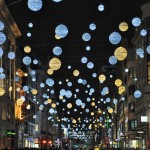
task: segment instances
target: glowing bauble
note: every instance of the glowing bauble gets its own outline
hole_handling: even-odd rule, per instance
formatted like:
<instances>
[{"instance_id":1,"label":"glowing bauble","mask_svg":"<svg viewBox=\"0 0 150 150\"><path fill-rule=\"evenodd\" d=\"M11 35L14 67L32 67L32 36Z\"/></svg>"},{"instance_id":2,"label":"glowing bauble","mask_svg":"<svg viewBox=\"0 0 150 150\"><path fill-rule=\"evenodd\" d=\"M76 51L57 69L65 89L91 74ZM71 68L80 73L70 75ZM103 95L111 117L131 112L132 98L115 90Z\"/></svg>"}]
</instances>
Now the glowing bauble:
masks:
<instances>
[{"instance_id":1,"label":"glowing bauble","mask_svg":"<svg viewBox=\"0 0 150 150\"><path fill-rule=\"evenodd\" d=\"M54 111L56 111L52 108L50 108L49 111L50 114L54 114Z\"/></svg>"},{"instance_id":2,"label":"glowing bauble","mask_svg":"<svg viewBox=\"0 0 150 150\"><path fill-rule=\"evenodd\" d=\"M91 116L94 116L94 112L91 112Z\"/></svg>"},{"instance_id":3,"label":"glowing bauble","mask_svg":"<svg viewBox=\"0 0 150 150\"><path fill-rule=\"evenodd\" d=\"M113 113L113 109L111 108L109 108L108 111L110 114Z\"/></svg>"},{"instance_id":4,"label":"glowing bauble","mask_svg":"<svg viewBox=\"0 0 150 150\"><path fill-rule=\"evenodd\" d=\"M116 56L116 58L120 61L124 60L127 56L127 51L123 46L122 48L121 46L117 48L114 53L114 56Z\"/></svg>"},{"instance_id":5,"label":"glowing bauble","mask_svg":"<svg viewBox=\"0 0 150 150\"><path fill-rule=\"evenodd\" d=\"M53 79L49 78L48 79L47 77L46 82L47 85L52 87L54 84L55 83Z\"/></svg>"},{"instance_id":6,"label":"glowing bauble","mask_svg":"<svg viewBox=\"0 0 150 150\"><path fill-rule=\"evenodd\" d=\"M82 105L82 101L79 99L77 99L75 103L76 103L77 106L81 106Z\"/></svg>"},{"instance_id":7,"label":"glowing bauble","mask_svg":"<svg viewBox=\"0 0 150 150\"><path fill-rule=\"evenodd\" d=\"M42 0L28 0L28 3L27 4L29 9L33 11L38 11L42 8L43 4Z\"/></svg>"},{"instance_id":8,"label":"glowing bauble","mask_svg":"<svg viewBox=\"0 0 150 150\"><path fill-rule=\"evenodd\" d=\"M52 75L54 73L53 69L49 68L47 71L47 74Z\"/></svg>"},{"instance_id":9,"label":"glowing bauble","mask_svg":"<svg viewBox=\"0 0 150 150\"><path fill-rule=\"evenodd\" d=\"M5 94L5 90L4 89L0 87L0 96L3 96Z\"/></svg>"},{"instance_id":10,"label":"glowing bauble","mask_svg":"<svg viewBox=\"0 0 150 150\"><path fill-rule=\"evenodd\" d=\"M132 25L136 27L140 26L141 24L141 19L137 17L136 17L132 19Z\"/></svg>"},{"instance_id":11,"label":"glowing bauble","mask_svg":"<svg viewBox=\"0 0 150 150\"><path fill-rule=\"evenodd\" d=\"M72 108L72 104L70 103L68 103L67 106L67 108L71 109Z\"/></svg>"},{"instance_id":12,"label":"glowing bauble","mask_svg":"<svg viewBox=\"0 0 150 150\"><path fill-rule=\"evenodd\" d=\"M31 105L29 104L26 106L27 107L25 108L29 110L31 107Z\"/></svg>"},{"instance_id":13,"label":"glowing bauble","mask_svg":"<svg viewBox=\"0 0 150 150\"><path fill-rule=\"evenodd\" d=\"M136 54L141 58L145 57L144 56L144 52L143 48L137 48L136 50Z\"/></svg>"},{"instance_id":14,"label":"glowing bauble","mask_svg":"<svg viewBox=\"0 0 150 150\"><path fill-rule=\"evenodd\" d=\"M94 66L93 62L88 62L87 64L87 68L92 69Z\"/></svg>"},{"instance_id":15,"label":"glowing bauble","mask_svg":"<svg viewBox=\"0 0 150 150\"><path fill-rule=\"evenodd\" d=\"M2 68L0 68L0 73L4 72L4 69Z\"/></svg>"},{"instance_id":16,"label":"glowing bauble","mask_svg":"<svg viewBox=\"0 0 150 150\"><path fill-rule=\"evenodd\" d=\"M3 73L0 74L0 79L3 79L7 76Z\"/></svg>"},{"instance_id":17,"label":"glowing bauble","mask_svg":"<svg viewBox=\"0 0 150 150\"><path fill-rule=\"evenodd\" d=\"M140 98L142 94L141 91L137 90L134 92L134 97L136 98Z\"/></svg>"},{"instance_id":18,"label":"glowing bauble","mask_svg":"<svg viewBox=\"0 0 150 150\"><path fill-rule=\"evenodd\" d=\"M33 64L36 64L34 65L38 64L38 60L36 59L34 59L33 62Z\"/></svg>"},{"instance_id":19,"label":"glowing bauble","mask_svg":"<svg viewBox=\"0 0 150 150\"><path fill-rule=\"evenodd\" d=\"M82 57L81 60L82 63L87 63L88 60L87 57Z\"/></svg>"},{"instance_id":20,"label":"glowing bauble","mask_svg":"<svg viewBox=\"0 0 150 150\"><path fill-rule=\"evenodd\" d=\"M30 22L28 25L31 29L33 27L33 23Z\"/></svg>"},{"instance_id":21,"label":"glowing bauble","mask_svg":"<svg viewBox=\"0 0 150 150\"><path fill-rule=\"evenodd\" d=\"M31 47L29 46L25 46L24 49L25 54L26 53L30 53L31 51Z\"/></svg>"},{"instance_id":22,"label":"glowing bauble","mask_svg":"<svg viewBox=\"0 0 150 150\"><path fill-rule=\"evenodd\" d=\"M118 87L122 85L122 81L120 79L116 79L115 81L115 85Z\"/></svg>"},{"instance_id":23,"label":"glowing bauble","mask_svg":"<svg viewBox=\"0 0 150 150\"><path fill-rule=\"evenodd\" d=\"M0 32L0 45L4 44L6 40L6 35L2 32Z\"/></svg>"},{"instance_id":24,"label":"glowing bauble","mask_svg":"<svg viewBox=\"0 0 150 150\"><path fill-rule=\"evenodd\" d=\"M109 58L109 62L111 65L115 65L117 63L117 59L116 56L110 56Z\"/></svg>"},{"instance_id":25,"label":"glowing bauble","mask_svg":"<svg viewBox=\"0 0 150 150\"><path fill-rule=\"evenodd\" d=\"M62 48L58 46L57 46L53 48L53 51L54 55L58 56L62 54Z\"/></svg>"},{"instance_id":26,"label":"glowing bauble","mask_svg":"<svg viewBox=\"0 0 150 150\"><path fill-rule=\"evenodd\" d=\"M142 29L140 32L141 37L142 36L146 36L147 34L147 30L146 29Z\"/></svg>"},{"instance_id":27,"label":"glowing bauble","mask_svg":"<svg viewBox=\"0 0 150 150\"><path fill-rule=\"evenodd\" d=\"M147 53L150 54L150 46L149 44L146 48Z\"/></svg>"},{"instance_id":28,"label":"glowing bauble","mask_svg":"<svg viewBox=\"0 0 150 150\"><path fill-rule=\"evenodd\" d=\"M121 86L117 89L119 89L119 94L121 94L125 91L125 87L123 86Z\"/></svg>"},{"instance_id":29,"label":"glowing bauble","mask_svg":"<svg viewBox=\"0 0 150 150\"><path fill-rule=\"evenodd\" d=\"M25 56L22 61L24 61L22 62L26 65L30 65L31 61L31 58L29 56Z\"/></svg>"},{"instance_id":30,"label":"glowing bauble","mask_svg":"<svg viewBox=\"0 0 150 150\"><path fill-rule=\"evenodd\" d=\"M89 26L90 30L95 30L96 29L96 25L93 23L92 22Z\"/></svg>"},{"instance_id":31,"label":"glowing bauble","mask_svg":"<svg viewBox=\"0 0 150 150\"><path fill-rule=\"evenodd\" d=\"M95 106L95 102L93 102L92 101L91 106Z\"/></svg>"},{"instance_id":32,"label":"glowing bauble","mask_svg":"<svg viewBox=\"0 0 150 150\"><path fill-rule=\"evenodd\" d=\"M106 76L102 74L100 75L99 76L99 80L100 82L104 82L106 80Z\"/></svg>"},{"instance_id":33,"label":"glowing bauble","mask_svg":"<svg viewBox=\"0 0 150 150\"><path fill-rule=\"evenodd\" d=\"M51 104L52 108L56 108L56 104L54 103Z\"/></svg>"},{"instance_id":34,"label":"glowing bauble","mask_svg":"<svg viewBox=\"0 0 150 150\"><path fill-rule=\"evenodd\" d=\"M0 23L0 31L2 31L3 30L5 26L3 22L1 20Z\"/></svg>"},{"instance_id":35,"label":"glowing bauble","mask_svg":"<svg viewBox=\"0 0 150 150\"><path fill-rule=\"evenodd\" d=\"M10 59L14 59L15 57L15 53L13 52L9 52L8 55L9 60Z\"/></svg>"},{"instance_id":36,"label":"glowing bauble","mask_svg":"<svg viewBox=\"0 0 150 150\"><path fill-rule=\"evenodd\" d=\"M51 1L57 2L61 2L63 0L53 0Z\"/></svg>"},{"instance_id":37,"label":"glowing bauble","mask_svg":"<svg viewBox=\"0 0 150 150\"><path fill-rule=\"evenodd\" d=\"M122 37L121 36L118 32L113 32L109 35L109 39L110 43L115 45L120 43Z\"/></svg>"},{"instance_id":38,"label":"glowing bauble","mask_svg":"<svg viewBox=\"0 0 150 150\"><path fill-rule=\"evenodd\" d=\"M79 76L80 72L78 70L74 70L73 73L74 76Z\"/></svg>"},{"instance_id":39,"label":"glowing bauble","mask_svg":"<svg viewBox=\"0 0 150 150\"><path fill-rule=\"evenodd\" d=\"M68 32L68 28L63 24L58 25L55 29L55 33L59 38L63 38L67 36Z\"/></svg>"},{"instance_id":40,"label":"glowing bauble","mask_svg":"<svg viewBox=\"0 0 150 150\"><path fill-rule=\"evenodd\" d=\"M32 89L31 91L33 95L36 95L37 94L37 90L36 89Z\"/></svg>"},{"instance_id":41,"label":"glowing bauble","mask_svg":"<svg viewBox=\"0 0 150 150\"><path fill-rule=\"evenodd\" d=\"M104 11L105 8L103 4L99 4L101 5L98 5L98 10L100 11Z\"/></svg>"},{"instance_id":42,"label":"glowing bauble","mask_svg":"<svg viewBox=\"0 0 150 150\"><path fill-rule=\"evenodd\" d=\"M90 46L86 46L86 50L89 51L91 50L91 47Z\"/></svg>"},{"instance_id":43,"label":"glowing bauble","mask_svg":"<svg viewBox=\"0 0 150 150\"><path fill-rule=\"evenodd\" d=\"M82 36L83 41L90 41L91 39L91 35L88 33L84 33Z\"/></svg>"},{"instance_id":44,"label":"glowing bauble","mask_svg":"<svg viewBox=\"0 0 150 150\"><path fill-rule=\"evenodd\" d=\"M56 70L60 69L61 65L61 61L57 58L52 58L49 63L49 65L51 69Z\"/></svg>"},{"instance_id":45,"label":"glowing bauble","mask_svg":"<svg viewBox=\"0 0 150 150\"><path fill-rule=\"evenodd\" d=\"M30 90L29 89L29 87L27 86L23 86L23 90L26 91Z\"/></svg>"},{"instance_id":46,"label":"glowing bauble","mask_svg":"<svg viewBox=\"0 0 150 150\"><path fill-rule=\"evenodd\" d=\"M124 32L128 30L128 24L125 22L121 22L119 25L119 27L120 31Z\"/></svg>"}]
</instances>

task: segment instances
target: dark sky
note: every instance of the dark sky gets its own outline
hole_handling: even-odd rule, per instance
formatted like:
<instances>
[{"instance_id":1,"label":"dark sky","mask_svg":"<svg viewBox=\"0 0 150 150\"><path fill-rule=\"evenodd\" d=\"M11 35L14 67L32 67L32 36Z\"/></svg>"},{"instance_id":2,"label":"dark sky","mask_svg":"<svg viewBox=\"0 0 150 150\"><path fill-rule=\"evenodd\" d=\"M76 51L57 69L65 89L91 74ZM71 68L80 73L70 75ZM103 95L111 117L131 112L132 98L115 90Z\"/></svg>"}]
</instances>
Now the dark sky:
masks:
<instances>
[{"instance_id":1,"label":"dark sky","mask_svg":"<svg viewBox=\"0 0 150 150\"><path fill-rule=\"evenodd\" d=\"M5 0L8 7L22 34L22 35L18 40L19 47L23 52L23 47L27 45L31 46L32 50L32 54L37 58L41 60L46 71L49 68L48 63L50 59L54 57L54 55L52 51L55 46L60 46L63 51L61 56L59 56L60 60L62 61L62 65L61 69L57 71L50 77L54 78L57 83L56 87L59 89L57 92L63 88L68 88L65 82L67 78L73 83L73 87L69 89L74 92L78 87L80 90L79 98L81 98L86 103L87 94L85 94L86 87L82 85L77 84L78 78L86 79L91 86L94 87L95 91L94 95L92 95L96 100L96 105L99 107L104 104L98 104L97 102L100 97L99 83L97 78L92 78L92 73L97 73L99 76L100 69L104 66L109 66L108 59L113 53L116 47L110 44L108 38L111 32L115 31L120 32L118 28L119 23L125 21L129 24L129 29L126 33L121 33L122 38L127 37L131 40L133 28L131 24L131 20L135 17L139 17L140 13L140 8L141 0L74 0L62 0L61 2L57 3L50 0L43 0L43 6L41 10L37 12L31 11L27 6L27 0ZM58 40L55 39L55 27L60 24L65 24L68 29L68 34L65 38ZM87 57L89 61L93 62L95 65L93 69L88 69L85 64L80 63L83 56ZM86 42L82 40L82 34L86 32L90 33L92 37L90 41ZM74 77L71 73L77 68L80 72L80 77ZM92 31L88 28L91 23L96 23L96 30ZM104 4L105 8L103 12L98 11L98 7L100 4ZM74 108L78 108L78 115L74 114L72 115L78 117L80 111L85 111L84 109L80 109L75 106L75 103L73 103ZM25 35L30 31L33 35L29 38ZM33 23L33 28L29 28L27 24L31 22ZM86 51L86 46L91 46L91 51ZM57 84L61 80L64 84L61 86ZM61 105L63 109L66 108L67 103ZM67 100L68 102L76 100L72 97L71 99ZM93 109L88 103L87 105L89 109ZM71 70L67 70L69 65L72 67ZM107 85L111 82L108 80ZM99 108L94 108L94 111L98 109Z\"/></svg>"}]
</instances>

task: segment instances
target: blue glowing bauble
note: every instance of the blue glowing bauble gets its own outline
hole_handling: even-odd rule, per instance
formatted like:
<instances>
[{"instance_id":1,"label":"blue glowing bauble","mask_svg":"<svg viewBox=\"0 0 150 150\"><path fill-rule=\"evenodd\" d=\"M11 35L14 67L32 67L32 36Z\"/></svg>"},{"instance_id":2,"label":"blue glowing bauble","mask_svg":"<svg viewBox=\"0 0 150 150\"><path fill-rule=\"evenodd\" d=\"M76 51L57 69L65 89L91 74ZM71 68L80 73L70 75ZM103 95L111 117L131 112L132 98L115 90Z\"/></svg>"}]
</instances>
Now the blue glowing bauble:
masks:
<instances>
[{"instance_id":1,"label":"blue glowing bauble","mask_svg":"<svg viewBox=\"0 0 150 150\"><path fill-rule=\"evenodd\" d=\"M71 69L71 66L68 66L68 69Z\"/></svg>"},{"instance_id":2,"label":"blue glowing bauble","mask_svg":"<svg viewBox=\"0 0 150 150\"><path fill-rule=\"evenodd\" d=\"M8 55L9 60L10 59L14 59L15 57L15 53L13 52L9 52Z\"/></svg>"},{"instance_id":3,"label":"blue glowing bauble","mask_svg":"<svg viewBox=\"0 0 150 150\"><path fill-rule=\"evenodd\" d=\"M137 17L136 17L132 19L132 25L136 27L140 26L141 24L141 19Z\"/></svg>"},{"instance_id":4,"label":"blue glowing bauble","mask_svg":"<svg viewBox=\"0 0 150 150\"><path fill-rule=\"evenodd\" d=\"M81 60L82 63L87 63L88 60L87 57L82 57Z\"/></svg>"},{"instance_id":5,"label":"blue glowing bauble","mask_svg":"<svg viewBox=\"0 0 150 150\"><path fill-rule=\"evenodd\" d=\"M2 48L0 46L0 57L2 57L4 52Z\"/></svg>"},{"instance_id":6,"label":"blue glowing bauble","mask_svg":"<svg viewBox=\"0 0 150 150\"><path fill-rule=\"evenodd\" d=\"M142 58L144 57L144 50L141 48L137 48L136 50L136 54Z\"/></svg>"},{"instance_id":7,"label":"blue glowing bauble","mask_svg":"<svg viewBox=\"0 0 150 150\"><path fill-rule=\"evenodd\" d=\"M28 3L27 4L29 9L33 11L38 11L42 8L43 4L42 0L28 0Z\"/></svg>"},{"instance_id":8,"label":"blue glowing bauble","mask_svg":"<svg viewBox=\"0 0 150 150\"><path fill-rule=\"evenodd\" d=\"M97 75L98 74L94 73L92 75L93 78L97 77Z\"/></svg>"},{"instance_id":9,"label":"blue glowing bauble","mask_svg":"<svg viewBox=\"0 0 150 150\"><path fill-rule=\"evenodd\" d=\"M36 80L35 76L34 78L33 76L32 81L35 82Z\"/></svg>"},{"instance_id":10,"label":"blue glowing bauble","mask_svg":"<svg viewBox=\"0 0 150 150\"><path fill-rule=\"evenodd\" d=\"M85 85L87 84L87 80L83 79L85 80L82 80L82 84Z\"/></svg>"},{"instance_id":11,"label":"blue glowing bauble","mask_svg":"<svg viewBox=\"0 0 150 150\"><path fill-rule=\"evenodd\" d=\"M101 95L104 96L107 94L103 91L101 91Z\"/></svg>"},{"instance_id":12,"label":"blue glowing bauble","mask_svg":"<svg viewBox=\"0 0 150 150\"><path fill-rule=\"evenodd\" d=\"M68 32L68 28L63 24L58 25L55 29L55 33L59 38L63 38L67 36Z\"/></svg>"},{"instance_id":13,"label":"blue glowing bauble","mask_svg":"<svg viewBox=\"0 0 150 150\"><path fill-rule=\"evenodd\" d=\"M142 29L140 32L141 37L142 36L146 36L147 34L147 30L146 29Z\"/></svg>"},{"instance_id":14,"label":"blue glowing bauble","mask_svg":"<svg viewBox=\"0 0 150 150\"><path fill-rule=\"evenodd\" d=\"M117 99L114 99L113 102L115 105L119 102L118 101Z\"/></svg>"},{"instance_id":15,"label":"blue glowing bauble","mask_svg":"<svg viewBox=\"0 0 150 150\"><path fill-rule=\"evenodd\" d=\"M53 48L53 54L57 56L61 55L62 53L62 48L58 46L57 46Z\"/></svg>"},{"instance_id":16,"label":"blue glowing bauble","mask_svg":"<svg viewBox=\"0 0 150 150\"><path fill-rule=\"evenodd\" d=\"M29 87L25 85L24 87L23 85L23 90L26 91L30 90L29 89Z\"/></svg>"},{"instance_id":17,"label":"blue glowing bauble","mask_svg":"<svg viewBox=\"0 0 150 150\"><path fill-rule=\"evenodd\" d=\"M89 109L86 109L85 112L88 113L89 113Z\"/></svg>"},{"instance_id":18,"label":"blue glowing bauble","mask_svg":"<svg viewBox=\"0 0 150 150\"><path fill-rule=\"evenodd\" d=\"M52 108L50 108L49 111L50 114L54 114L55 110Z\"/></svg>"},{"instance_id":19,"label":"blue glowing bauble","mask_svg":"<svg viewBox=\"0 0 150 150\"><path fill-rule=\"evenodd\" d=\"M33 27L33 23L29 23L28 25L31 29Z\"/></svg>"},{"instance_id":20,"label":"blue glowing bauble","mask_svg":"<svg viewBox=\"0 0 150 150\"><path fill-rule=\"evenodd\" d=\"M141 91L137 90L134 92L134 97L136 98L140 98L142 94Z\"/></svg>"},{"instance_id":21,"label":"blue glowing bauble","mask_svg":"<svg viewBox=\"0 0 150 150\"><path fill-rule=\"evenodd\" d=\"M103 4L100 4L98 7L99 12L100 11L104 11L105 8Z\"/></svg>"},{"instance_id":22,"label":"blue glowing bauble","mask_svg":"<svg viewBox=\"0 0 150 150\"><path fill-rule=\"evenodd\" d=\"M31 63L31 58L29 56L25 56L22 61L24 61L22 62L26 65L30 65Z\"/></svg>"},{"instance_id":23,"label":"blue glowing bauble","mask_svg":"<svg viewBox=\"0 0 150 150\"><path fill-rule=\"evenodd\" d=\"M124 101L125 101L125 97L121 97L121 100Z\"/></svg>"},{"instance_id":24,"label":"blue glowing bauble","mask_svg":"<svg viewBox=\"0 0 150 150\"><path fill-rule=\"evenodd\" d=\"M93 23L92 22L89 26L90 30L95 30L96 29L96 25Z\"/></svg>"},{"instance_id":25,"label":"blue glowing bauble","mask_svg":"<svg viewBox=\"0 0 150 150\"><path fill-rule=\"evenodd\" d=\"M3 73L0 74L0 79L3 79L7 76Z\"/></svg>"},{"instance_id":26,"label":"blue glowing bauble","mask_svg":"<svg viewBox=\"0 0 150 150\"><path fill-rule=\"evenodd\" d=\"M19 81L19 77L17 76L15 76L15 81L18 82Z\"/></svg>"},{"instance_id":27,"label":"blue glowing bauble","mask_svg":"<svg viewBox=\"0 0 150 150\"><path fill-rule=\"evenodd\" d=\"M36 74L35 70L31 70L30 73L31 75L35 75Z\"/></svg>"},{"instance_id":28,"label":"blue glowing bauble","mask_svg":"<svg viewBox=\"0 0 150 150\"><path fill-rule=\"evenodd\" d=\"M82 36L83 41L90 41L91 39L91 35L88 33L84 33Z\"/></svg>"},{"instance_id":29,"label":"blue glowing bauble","mask_svg":"<svg viewBox=\"0 0 150 150\"><path fill-rule=\"evenodd\" d=\"M116 56L110 56L109 58L109 62L111 65L115 65L117 63L117 59Z\"/></svg>"},{"instance_id":30,"label":"blue glowing bauble","mask_svg":"<svg viewBox=\"0 0 150 150\"><path fill-rule=\"evenodd\" d=\"M92 87L90 90L91 93L94 93L95 91L94 87L93 89Z\"/></svg>"},{"instance_id":31,"label":"blue glowing bauble","mask_svg":"<svg viewBox=\"0 0 150 150\"><path fill-rule=\"evenodd\" d=\"M60 95L62 96L66 95L66 91L63 89L60 90Z\"/></svg>"},{"instance_id":32,"label":"blue glowing bauble","mask_svg":"<svg viewBox=\"0 0 150 150\"><path fill-rule=\"evenodd\" d=\"M51 1L57 2L61 2L63 0L53 0Z\"/></svg>"},{"instance_id":33,"label":"blue glowing bauble","mask_svg":"<svg viewBox=\"0 0 150 150\"><path fill-rule=\"evenodd\" d=\"M4 72L4 69L2 68L0 68L0 73Z\"/></svg>"},{"instance_id":34,"label":"blue glowing bauble","mask_svg":"<svg viewBox=\"0 0 150 150\"><path fill-rule=\"evenodd\" d=\"M62 102L65 103L66 101L66 99L63 99Z\"/></svg>"},{"instance_id":35,"label":"blue glowing bauble","mask_svg":"<svg viewBox=\"0 0 150 150\"><path fill-rule=\"evenodd\" d=\"M120 42L122 38L120 34L120 33L117 32L113 32L109 35L109 39L110 43L115 45L120 43Z\"/></svg>"},{"instance_id":36,"label":"blue glowing bauble","mask_svg":"<svg viewBox=\"0 0 150 150\"><path fill-rule=\"evenodd\" d=\"M38 60L36 59L34 59L33 62L33 64L36 64L34 65L38 64Z\"/></svg>"},{"instance_id":37,"label":"blue glowing bauble","mask_svg":"<svg viewBox=\"0 0 150 150\"><path fill-rule=\"evenodd\" d=\"M2 32L0 32L0 45L4 44L6 40L6 35Z\"/></svg>"},{"instance_id":38,"label":"blue glowing bauble","mask_svg":"<svg viewBox=\"0 0 150 150\"><path fill-rule=\"evenodd\" d=\"M53 86L55 82L54 81L53 79L49 78L47 79L46 80L46 84L49 86Z\"/></svg>"},{"instance_id":39,"label":"blue glowing bauble","mask_svg":"<svg viewBox=\"0 0 150 150\"><path fill-rule=\"evenodd\" d=\"M82 105L82 101L79 99L77 99L75 103L76 103L77 106L81 106Z\"/></svg>"},{"instance_id":40,"label":"blue glowing bauble","mask_svg":"<svg viewBox=\"0 0 150 150\"><path fill-rule=\"evenodd\" d=\"M78 83L80 83L80 84L84 81L81 79L82 78L78 79Z\"/></svg>"},{"instance_id":41,"label":"blue glowing bauble","mask_svg":"<svg viewBox=\"0 0 150 150\"><path fill-rule=\"evenodd\" d=\"M72 86L72 82L68 82L67 84L70 88Z\"/></svg>"},{"instance_id":42,"label":"blue glowing bauble","mask_svg":"<svg viewBox=\"0 0 150 150\"><path fill-rule=\"evenodd\" d=\"M53 90L51 90L50 93L53 94L56 92Z\"/></svg>"},{"instance_id":43,"label":"blue glowing bauble","mask_svg":"<svg viewBox=\"0 0 150 150\"><path fill-rule=\"evenodd\" d=\"M91 100L88 96L86 99L87 102L90 102Z\"/></svg>"},{"instance_id":44,"label":"blue glowing bauble","mask_svg":"<svg viewBox=\"0 0 150 150\"><path fill-rule=\"evenodd\" d=\"M146 49L147 53L150 54L150 45L148 45Z\"/></svg>"},{"instance_id":45,"label":"blue glowing bauble","mask_svg":"<svg viewBox=\"0 0 150 150\"><path fill-rule=\"evenodd\" d=\"M89 51L91 50L91 47L90 46L86 46L86 50Z\"/></svg>"},{"instance_id":46,"label":"blue glowing bauble","mask_svg":"<svg viewBox=\"0 0 150 150\"><path fill-rule=\"evenodd\" d=\"M47 98L47 94L44 93L43 96L43 98Z\"/></svg>"},{"instance_id":47,"label":"blue glowing bauble","mask_svg":"<svg viewBox=\"0 0 150 150\"><path fill-rule=\"evenodd\" d=\"M40 87L42 88L46 86L45 85L44 83L40 83Z\"/></svg>"},{"instance_id":48,"label":"blue glowing bauble","mask_svg":"<svg viewBox=\"0 0 150 150\"><path fill-rule=\"evenodd\" d=\"M3 22L1 20L0 23L0 31L2 31L3 30L5 26Z\"/></svg>"},{"instance_id":49,"label":"blue glowing bauble","mask_svg":"<svg viewBox=\"0 0 150 150\"><path fill-rule=\"evenodd\" d=\"M88 62L87 64L87 68L92 69L94 67L94 63L92 62Z\"/></svg>"},{"instance_id":50,"label":"blue glowing bauble","mask_svg":"<svg viewBox=\"0 0 150 150\"><path fill-rule=\"evenodd\" d=\"M67 98L71 98L72 96L72 92L69 90L67 90L65 95Z\"/></svg>"}]
</instances>

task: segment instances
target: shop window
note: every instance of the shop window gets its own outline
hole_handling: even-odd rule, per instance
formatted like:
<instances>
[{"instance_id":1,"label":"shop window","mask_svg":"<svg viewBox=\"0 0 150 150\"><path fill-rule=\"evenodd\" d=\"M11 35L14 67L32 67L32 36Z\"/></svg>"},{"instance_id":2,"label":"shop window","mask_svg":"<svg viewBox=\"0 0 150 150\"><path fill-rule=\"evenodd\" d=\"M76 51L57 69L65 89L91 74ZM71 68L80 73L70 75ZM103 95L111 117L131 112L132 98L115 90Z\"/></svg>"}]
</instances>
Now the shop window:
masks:
<instances>
[{"instance_id":1,"label":"shop window","mask_svg":"<svg viewBox=\"0 0 150 150\"><path fill-rule=\"evenodd\" d=\"M137 126L137 120L130 120L129 123L129 130L133 131L136 130Z\"/></svg>"}]
</instances>

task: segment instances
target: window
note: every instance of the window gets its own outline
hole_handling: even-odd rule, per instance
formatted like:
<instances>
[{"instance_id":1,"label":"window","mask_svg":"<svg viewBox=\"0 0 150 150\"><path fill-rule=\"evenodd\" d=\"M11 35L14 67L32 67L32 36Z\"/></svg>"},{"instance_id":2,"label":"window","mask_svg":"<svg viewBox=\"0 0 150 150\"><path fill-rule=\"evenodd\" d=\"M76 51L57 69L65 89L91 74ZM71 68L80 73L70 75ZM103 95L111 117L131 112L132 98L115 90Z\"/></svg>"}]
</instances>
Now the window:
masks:
<instances>
[{"instance_id":1,"label":"window","mask_svg":"<svg viewBox=\"0 0 150 150\"><path fill-rule=\"evenodd\" d=\"M132 130L136 130L137 126L137 120L130 120L129 123L129 130L134 131Z\"/></svg>"},{"instance_id":2,"label":"window","mask_svg":"<svg viewBox=\"0 0 150 150\"><path fill-rule=\"evenodd\" d=\"M130 68L129 69L129 78L135 78L136 77L135 68L136 67L132 67Z\"/></svg>"}]
</instances>

